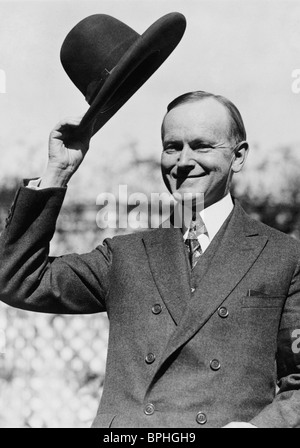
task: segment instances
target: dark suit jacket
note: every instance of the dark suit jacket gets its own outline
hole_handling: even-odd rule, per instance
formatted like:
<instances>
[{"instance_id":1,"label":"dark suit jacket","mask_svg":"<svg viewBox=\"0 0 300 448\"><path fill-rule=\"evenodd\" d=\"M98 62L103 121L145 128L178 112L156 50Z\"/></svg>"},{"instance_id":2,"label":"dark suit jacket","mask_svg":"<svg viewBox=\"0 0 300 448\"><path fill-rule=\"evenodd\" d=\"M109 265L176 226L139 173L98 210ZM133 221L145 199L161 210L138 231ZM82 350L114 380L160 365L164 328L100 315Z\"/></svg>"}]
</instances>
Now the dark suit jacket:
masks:
<instances>
[{"instance_id":1,"label":"dark suit jacket","mask_svg":"<svg viewBox=\"0 0 300 448\"><path fill-rule=\"evenodd\" d=\"M300 427L300 356L295 349L295 330L300 329L300 279L299 272L300 246L297 241L250 218L237 203L227 224L212 243L213 250L207 251L208 255L200 259L195 293L191 293L191 274L180 229L158 229L109 239L90 253L79 255L74 254L48 259L48 246L55 230L55 224L65 193L64 189L49 189L38 191L21 188L18 193L5 229L0 238L0 299L10 305L28 310L53 313L91 313L107 311L110 322L110 330L105 385L98 413L94 421L94 427L220 427L231 421L248 421L262 427ZM275 394L276 379L280 391Z\"/></svg>"}]
</instances>

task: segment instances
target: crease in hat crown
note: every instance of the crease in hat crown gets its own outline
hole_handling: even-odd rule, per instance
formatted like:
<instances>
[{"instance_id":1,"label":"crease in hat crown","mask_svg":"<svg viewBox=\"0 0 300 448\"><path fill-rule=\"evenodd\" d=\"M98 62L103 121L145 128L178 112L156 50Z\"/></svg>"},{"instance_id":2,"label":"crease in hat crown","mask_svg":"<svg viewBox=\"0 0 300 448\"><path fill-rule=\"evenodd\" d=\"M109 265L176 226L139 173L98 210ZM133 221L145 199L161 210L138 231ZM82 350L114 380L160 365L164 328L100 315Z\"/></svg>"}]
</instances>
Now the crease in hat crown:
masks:
<instances>
[{"instance_id":1,"label":"crease in hat crown","mask_svg":"<svg viewBox=\"0 0 300 448\"><path fill-rule=\"evenodd\" d=\"M101 75L105 70L109 72L115 67L122 56L138 38L139 34L122 22L115 18L104 14L95 14L84 19L77 24L69 33L65 39L61 49L61 61L68 75L79 90L85 95L89 84L101 79ZM87 63L89 58L90 63Z\"/></svg>"}]
</instances>

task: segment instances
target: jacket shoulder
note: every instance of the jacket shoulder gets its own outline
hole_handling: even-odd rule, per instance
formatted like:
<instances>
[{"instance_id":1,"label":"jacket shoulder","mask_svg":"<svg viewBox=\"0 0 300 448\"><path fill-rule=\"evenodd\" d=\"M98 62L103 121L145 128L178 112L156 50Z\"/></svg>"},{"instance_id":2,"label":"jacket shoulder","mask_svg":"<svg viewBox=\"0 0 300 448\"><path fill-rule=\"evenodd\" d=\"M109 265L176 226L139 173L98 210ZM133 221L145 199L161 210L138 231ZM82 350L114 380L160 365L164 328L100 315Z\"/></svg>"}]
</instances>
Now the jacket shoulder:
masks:
<instances>
[{"instance_id":1,"label":"jacket shoulder","mask_svg":"<svg viewBox=\"0 0 300 448\"><path fill-rule=\"evenodd\" d=\"M112 245L122 245L139 243L145 238L146 238L151 235L155 236L155 232L159 231L159 229L144 229L146 230L136 231L132 233L124 234L118 234L109 239Z\"/></svg>"},{"instance_id":2,"label":"jacket shoulder","mask_svg":"<svg viewBox=\"0 0 300 448\"><path fill-rule=\"evenodd\" d=\"M256 219L245 213L248 221L252 228L257 230L258 233L267 236L269 240L273 241L277 244L285 247L293 253L297 253L300 258L300 241L295 237L291 235L287 234L260 221Z\"/></svg>"}]
</instances>

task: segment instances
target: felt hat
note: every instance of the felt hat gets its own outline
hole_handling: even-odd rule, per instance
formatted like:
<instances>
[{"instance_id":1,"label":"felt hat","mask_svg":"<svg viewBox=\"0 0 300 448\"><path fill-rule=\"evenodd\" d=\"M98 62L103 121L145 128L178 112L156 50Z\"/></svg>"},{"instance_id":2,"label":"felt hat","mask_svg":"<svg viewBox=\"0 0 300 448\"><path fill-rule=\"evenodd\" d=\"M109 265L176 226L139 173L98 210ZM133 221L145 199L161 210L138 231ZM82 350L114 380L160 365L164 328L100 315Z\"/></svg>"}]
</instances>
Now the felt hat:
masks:
<instances>
[{"instance_id":1,"label":"felt hat","mask_svg":"<svg viewBox=\"0 0 300 448\"><path fill-rule=\"evenodd\" d=\"M115 18L104 14L96 14L88 17L79 22L67 35L61 47L61 62L66 72L72 81L83 94L90 106L81 121L80 128L93 127L92 135L96 133L149 78L167 58L175 48L183 36L186 25L185 17L181 14L175 12L165 15L156 21L141 35L122 22Z\"/></svg>"}]
</instances>

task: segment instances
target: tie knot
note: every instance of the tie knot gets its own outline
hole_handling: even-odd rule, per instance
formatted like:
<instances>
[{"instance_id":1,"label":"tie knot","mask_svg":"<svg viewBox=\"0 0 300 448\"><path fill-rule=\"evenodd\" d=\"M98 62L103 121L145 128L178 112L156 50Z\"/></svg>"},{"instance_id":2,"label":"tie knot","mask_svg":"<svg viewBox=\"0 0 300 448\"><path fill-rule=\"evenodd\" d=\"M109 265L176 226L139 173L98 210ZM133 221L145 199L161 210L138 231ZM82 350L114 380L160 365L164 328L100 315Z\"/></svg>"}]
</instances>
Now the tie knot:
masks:
<instances>
[{"instance_id":1,"label":"tie knot","mask_svg":"<svg viewBox=\"0 0 300 448\"><path fill-rule=\"evenodd\" d=\"M203 234L207 234L207 230L205 225L199 213L196 215L194 214L191 222L189 230L188 239L197 239L199 235Z\"/></svg>"}]
</instances>

